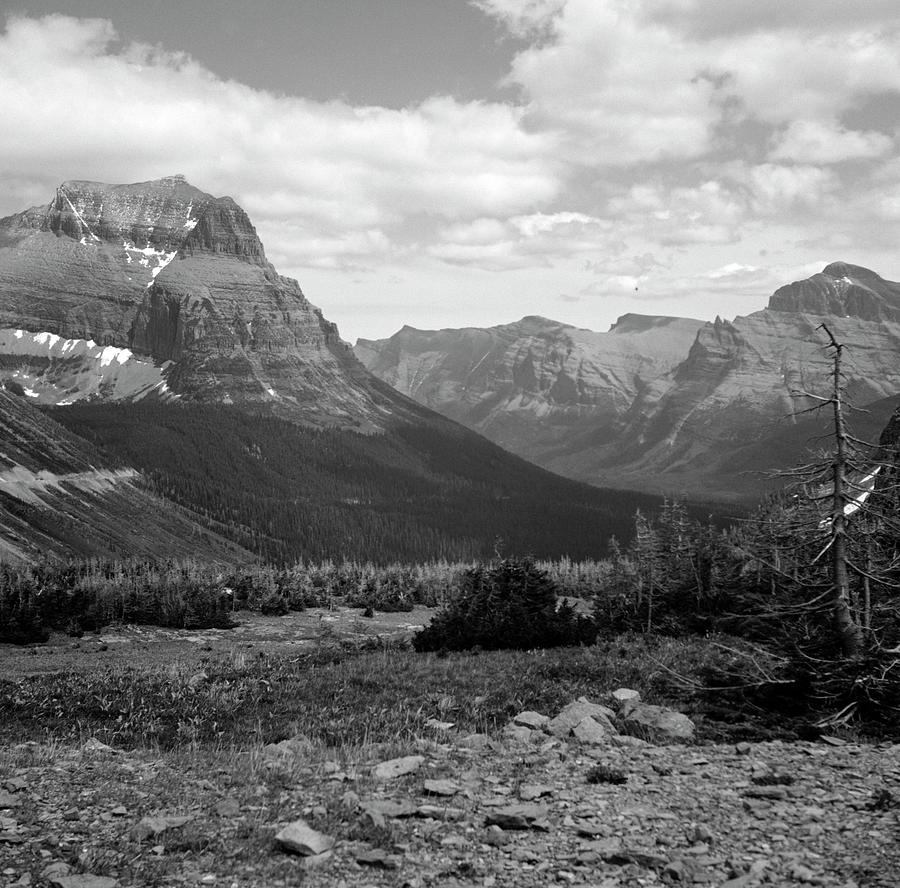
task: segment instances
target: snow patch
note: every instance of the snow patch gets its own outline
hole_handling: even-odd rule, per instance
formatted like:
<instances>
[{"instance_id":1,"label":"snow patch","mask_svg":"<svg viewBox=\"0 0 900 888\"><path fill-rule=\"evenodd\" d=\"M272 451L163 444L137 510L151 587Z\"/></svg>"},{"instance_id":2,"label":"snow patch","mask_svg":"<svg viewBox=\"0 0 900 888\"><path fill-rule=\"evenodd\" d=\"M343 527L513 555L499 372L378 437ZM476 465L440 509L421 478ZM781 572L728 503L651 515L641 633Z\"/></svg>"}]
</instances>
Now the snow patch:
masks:
<instances>
[{"instance_id":1,"label":"snow patch","mask_svg":"<svg viewBox=\"0 0 900 888\"><path fill-rule=\"evenodd\" d=\"M115 362L121 365L127 362L134 355L129 349L119 348L112 346L108 346L103 348L99 356L100 366L105 367Z\"/></svg>"},{"instance_id":2,"label":"snow patch","mask_svg":"<svg viewBox=\"0 0 900 888\"><path fill-rule=\"evenodd\" d=\"M100 238L94 234L81 214L75 207L69 198L64 189L60 188L60 192L66 201L72 211L81 224L87 231L91 238L91 240L99 242ZM84 237L82 237L81 242L85 243Z\"/></svg>"},{"instance_id":3,"label":"snow patch","mask_svg":"<svg viewBox=\"0 0 900 888\"><path fill-rule=\"evenodd\" d=\"M24 392L28 397L35 398L39 397L39 393L30 388L23 387Z\"/></svg>"},{"instance_id":4,"label":"snow patch","mask_svg":"<svg viewBox=\"0 0 900 888\"><path fill-rule=\"evenodd\" d=\"M151 287L154 278L177 256L177 250L172 251L158 250L151 246L149 239L144 248L138 248L135 244L123 239L126 261L129 265L136 260L142 266L150 270L151 280L146 286Z\"/></svg>"}]
</instances>

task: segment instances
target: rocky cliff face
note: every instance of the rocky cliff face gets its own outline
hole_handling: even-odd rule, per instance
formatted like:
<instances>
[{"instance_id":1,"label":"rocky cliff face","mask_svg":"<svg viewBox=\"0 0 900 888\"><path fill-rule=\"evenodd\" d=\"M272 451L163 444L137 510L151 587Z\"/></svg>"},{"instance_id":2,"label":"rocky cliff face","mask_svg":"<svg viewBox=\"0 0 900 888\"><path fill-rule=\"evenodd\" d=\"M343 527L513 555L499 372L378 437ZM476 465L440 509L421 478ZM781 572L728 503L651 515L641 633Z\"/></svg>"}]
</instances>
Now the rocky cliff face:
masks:
<instances>
[{"instance_id":1,"label":"rocky cliff face","mask_svg":"<svg viewBox=\"0 0 900 888\"><path fill-rule=\"evenodd\" d=\"M554 462L547 454L568 448L570 440L586 435L609 436L607 429L623 415L653 380L671 370L684 355L703 322L683 319L626 315L607 333L599 333L532 316L515 323L485 329L421 331L406 327L386 341L359 340L354 349L367 368L405 394L479 431L506 448L550 467Z\"/></svg>"},{"instance_id":2,"label":"rocky cliff face","mask_svg":"<svg viewBox=\"0 0 900 888\"><path fill-rule=\"evenodd\" d=\"M50 204L0 220L0 328L48 334L92 347L126 349L160 369L160 381L175 395L261 407L293 419L365 429L378 428L386 416L378 401L393 397L378 390L331 324L306 299L296 281L279 276L266 259L264 249L247 215L230 197L215 198L190 185L179 175L150 182L126 185L73 181L62 184ZM32 373L26 380L40 401L51 387ZM8 352L4 370L12 373ZM79 397L77 384L69 394ZM50 363L60 356L47 354Z\"/></svg>"},{"instance_id":3,"label":"rocky cliff face","mask_svg":"<svg viewBox=\"0 0 900 888\"><path fill-rule=\"evenodd\" d=\"M538 318L488 330L422 332L406 328L387 341L357 343L357 355L379 376L417 399L470 425L508 448L564 475L598 484L678 493L684 491L726 498L748 496L760 490L760 475L742 475L752 449L754 465L766 441L781 440L795 413L813 403L801 393L827 394L829 359L820 325L824 322L846 347L847 396L860 407L900 392L900 284L885 281L871 270L836 262L811 278L778 289L765 309L745 317L705 324L680 319L625 316L606 334L581 331ZM772 450L771 467L779 466L779 452Z\"/></svg>"}]
</instances>

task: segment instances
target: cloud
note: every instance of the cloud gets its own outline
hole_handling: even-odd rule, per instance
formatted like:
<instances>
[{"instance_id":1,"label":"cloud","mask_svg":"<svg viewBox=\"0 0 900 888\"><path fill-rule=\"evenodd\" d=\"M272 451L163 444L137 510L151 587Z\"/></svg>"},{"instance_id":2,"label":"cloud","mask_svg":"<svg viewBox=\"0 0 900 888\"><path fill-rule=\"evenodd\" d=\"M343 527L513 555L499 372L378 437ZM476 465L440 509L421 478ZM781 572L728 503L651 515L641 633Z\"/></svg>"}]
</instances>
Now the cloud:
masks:
<instances>
[{"instance_id":1,"label":"cloud","mask_svg":"<svg viewBox=\"0 0 900 888\"><path fill-rule=\"evenodd\" d=\"M780 133L769 155L770 160L809 163L832 164L849 160L871 159L883 156L893 149L893 140L882 133L873 131L849 131L835 121L797 120L791 122L784 131Z\"/></svg>"},{"instance_id":2,"label":"cloud","mask_svg":"<svg viewBox=\"0 0 900 888\"><path fill-rule=\"evenodd\" d=\"M516 34L526 33L529 26L542 34L516 56L508 80L521 89L534 125L560 131L562 147L570 161L601 166L622 166L716 156L724 129L745 119L780 128L799 118L829 120L857 107L868 95L900 91L900 19L893 5L872 0L861 5L807 0L797 4L740 0L639 0L626 4L612 0L572 0L523 4L505 0L479 0L479 5ZM882 140L844 130L839 149L863 151L865 157L885 148ZM716 27L702 27L708 21L719 21Z\"/></svg>"},{"instance_id":3,"label":"cloud","mask_svg":"<svg viewBox=\"0 0 900 888\"><path fill-rule=\"evenodd\" d=\"M436 243L429 248L429 254L433 257L452 264L473 266L495 271L536 266L549 267L557 262L583 255L594 255L609 249L616 236L613 223L578 212L563 211L549 214L541 213L512 216L504 220L493 218L478 218L469 223L451 225L441 230Z\"/></svg>"},{"instance_id":4,"label":"cloud","mask_svg":"<svg viewBox=\"0 0 900 888\"><path fill-rule=\"evenodd\" d=\"M181 171L197 186L217 194L229 193L245 206L260 227L286 225L301 217L304 228L294 242L277 244L277 252L295 266L322 263L330 250L336 257L368 255L371 262L388 252L387 242L407 243L418 235L410 220L427 217L444 222L478 216L514 214L556 198L562 188L552 134L530 132L522 125L520 108L508 105L433 97L413 107L398 110L274 95L216 77L185 55L135 44L121 45L109 21L51 16L42 19L12 18L0 38L0 89L3 124L0 128L0 178L8 184L0 199L9 213L23 208L22 201L46 203L55 185L68 177L133 182Z\"/></svg>"}]
</instances>

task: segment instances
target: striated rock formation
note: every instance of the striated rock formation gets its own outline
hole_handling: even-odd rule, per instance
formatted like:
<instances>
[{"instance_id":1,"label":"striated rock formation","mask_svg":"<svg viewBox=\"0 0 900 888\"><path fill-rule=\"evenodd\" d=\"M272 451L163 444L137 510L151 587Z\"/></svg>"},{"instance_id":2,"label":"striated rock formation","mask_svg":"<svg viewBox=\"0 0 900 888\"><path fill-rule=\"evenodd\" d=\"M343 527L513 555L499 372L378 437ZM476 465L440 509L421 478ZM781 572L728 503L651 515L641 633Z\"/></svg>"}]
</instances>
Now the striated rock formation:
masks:
<instances>
[{"instance_id":1,"label":"striated rock formation","mask_svg":"<svg viewBox=\"0 0 900 888\"><path fill-rule=\"evenodd\" d=\"M846 390L850 401L861 407L900 393L900 284L885 281L871 270L836 262L811 278L778 289L766 309L729 322L717 318L715 323L625 316L606 334L577 331L551 321L529 318L516 324L485 330L422 332L405 328L386 341L357 343L357 354L371 370L404 392L482 432L508 448L562 474L600 485L679 493L685 491L723 498L751 497L763 489L760 474L744 475L744 469L758 469L766 451L767 468L777 468L798 449L784 436L794 423L808 435L809 425L798 423L794 413L814 403L801 393L827 394L830 363L820 326L824 321L846 348Z\"/></svg>"},{"instance_id":2,"label":"striated rock formation","mask_svg":"<svg viewBox=\"0 0 900 888\"><path fill-rule=\"evenodd\" d=\"M60 186L51 204L0 220L0 328L44 333L97 346L125 349L159 367L158 379L179 396L259 407L295 420L365 429L380 428L386 416L378 401L398 400L373 383L333 326L306 299L297 282L279 275L266 259L264 249L247 215L230 197L215 198L190 185L180 175L124 186L72 180ZM29 375L39 400L60 400L58 387L43 383ZM8 351L4 369L10 374ZM116 394L109 385L103 395Z\"/></svg>"},{"instance_id":3,"label":"striated rock formation","mask_svg":"<svg viewBox=\"0 0 900 888\"><path fill-rule=\"evenodd\" d=\"M624 315L606 334L580 329L540 317L525 317L519 322L485 329L419 331L407 326L386 341L359 340L354 350L366 366L389 384L426 405L472 427L508 449L546 466L553 466L552 453L566 451L574 439L608 437L616 423L654 380L671 370L681 360L704 322L677 318Z\"/></svg>"}]
</instances>

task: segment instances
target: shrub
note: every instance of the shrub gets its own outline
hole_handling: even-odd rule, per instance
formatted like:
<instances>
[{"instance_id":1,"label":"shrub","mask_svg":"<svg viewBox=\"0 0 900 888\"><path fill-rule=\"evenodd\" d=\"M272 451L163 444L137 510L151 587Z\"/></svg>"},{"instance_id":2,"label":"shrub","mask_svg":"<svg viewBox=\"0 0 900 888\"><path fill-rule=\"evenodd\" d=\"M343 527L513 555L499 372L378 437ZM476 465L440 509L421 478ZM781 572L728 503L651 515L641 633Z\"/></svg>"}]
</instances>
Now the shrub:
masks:
<instances>
[{"instance_id":1,"label":"shrub","mask_svg":"<svg viewBox=\"0 0 900 888\"><path fill-rule=\"evenodd\" d=\"M590 644L596 639L597 628L593 620L579 614L567 603L559 604L557 587L553 580L530 559L507 558L489 565L480 565L465 571L459 595L434 617L431 623L414 638L413 645L419 651L481 649L527 649Z\"/></svg>"}]
</instances>

